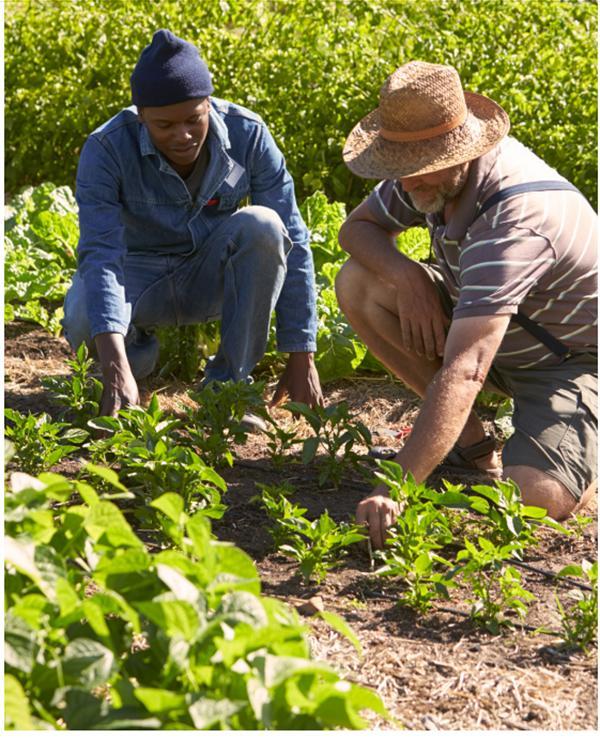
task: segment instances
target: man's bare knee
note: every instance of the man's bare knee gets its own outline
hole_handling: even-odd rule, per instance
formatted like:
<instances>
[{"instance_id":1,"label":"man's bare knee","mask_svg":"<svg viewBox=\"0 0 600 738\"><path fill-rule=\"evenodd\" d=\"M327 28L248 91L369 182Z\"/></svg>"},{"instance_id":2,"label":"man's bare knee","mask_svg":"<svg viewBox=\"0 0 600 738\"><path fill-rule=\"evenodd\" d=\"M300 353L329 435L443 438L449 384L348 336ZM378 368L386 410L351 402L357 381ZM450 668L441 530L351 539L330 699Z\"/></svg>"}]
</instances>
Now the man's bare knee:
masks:
<instances>
[{"instance_id":1,"label":"man's bare knee","mask_svg":"<svg viewBox=\"0 0 600 738\"><path fill-rule=\"evenodd\" d=\"M514 481L520 489L523 504L545 508L549 516L558 521L566 519L587 500L578 501L570 491L561 482L538 469L523 465L504 467L504 478Z\"/></svg>"},{"instance_id":2,"label":"man's bare knee","mask_svg":"<svg viewBox=\"0 0 600 738\"><path fill-rule=\"evenodd\" d=\"M335 290L338 303L343 313L347 315L353 312L363 304L365 299L368 284L375 276L354 259L350 258L342 267L336 276L335 283Z\"/></svg>"}]
</instances>

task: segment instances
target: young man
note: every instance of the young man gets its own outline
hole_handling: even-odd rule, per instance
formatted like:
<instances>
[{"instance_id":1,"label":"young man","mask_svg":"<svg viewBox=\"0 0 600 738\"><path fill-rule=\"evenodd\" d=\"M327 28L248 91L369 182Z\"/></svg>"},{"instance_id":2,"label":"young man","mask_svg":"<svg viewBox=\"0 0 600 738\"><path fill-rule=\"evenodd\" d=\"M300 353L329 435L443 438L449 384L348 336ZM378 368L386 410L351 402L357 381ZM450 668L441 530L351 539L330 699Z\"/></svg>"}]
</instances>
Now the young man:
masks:
<instances>
[{"instance_id":1,"label":"young man","mask_svg":"<svg viewBox=\"0 0 600 738\"><path fill-rule=\"evenodd\" d=\"M340 230L340 244L352 256L340 272L336 286L340 306L371 351L425 400L412 431L395 460L421 483L443 459L513 480L519 485L524 503L542 506L556 519L563 519L588 500L595 487L597 430L596 214L580 193L529 150L507 135L510 121L502 108L484 96L463 91L456 69L446 66L413 61L397 69L381 88L380 105L353 129L344 148L345 163L359 176L382 179L368 198L352 212ZM484 385L515 398L514 433L503 449L501 470L493 443L473 410L474 399ZM358 506L357 519L368 525L374 545L383 546L386 529L394 520L398 510L381 485ZM395 236L411 226L428 227L436 265L413 262L395 248Z\"/></svg>"},{"instance_id":2,"label":"young man","mask_svg":"<svg viewBox=\"0 0 600 738\"><path fill-rule=\"evenodd\" d=\"M313 265L308 233L296 205L293 182L280 152L262 120L250 110L212 96L211 75L194 45L160 29L141 55L131 77L132 105L95 130L83 148L79 163L76 194L79 207L80 231L77 271L65 302L64 332L73 349L85 340L100 360L104 383L101 414L114 414L123 406L138 402L137 380L150 374L158 357L158 341L151 331L155 326L184 325L222 319L219 351L207 366L205 380L245 381L265 351L271 314L276 310L278 349L290 356L272 401L279 402L286 393L293 399L313 405L323 401L314 359L316 323Z\"/></svg>"}]
</instances>

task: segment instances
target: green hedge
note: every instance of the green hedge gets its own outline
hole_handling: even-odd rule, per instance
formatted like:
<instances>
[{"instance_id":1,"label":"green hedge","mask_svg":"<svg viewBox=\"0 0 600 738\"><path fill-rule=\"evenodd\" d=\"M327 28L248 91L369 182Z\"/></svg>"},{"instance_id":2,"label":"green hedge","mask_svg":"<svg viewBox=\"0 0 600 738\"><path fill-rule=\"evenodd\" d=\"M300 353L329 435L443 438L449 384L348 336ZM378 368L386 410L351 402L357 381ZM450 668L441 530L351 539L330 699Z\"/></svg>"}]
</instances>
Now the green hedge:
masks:
<instances>
[{"instance_id":1,"label":"green hedge","mask_svg":"<svg viewBox=\"0 0 600 738\"><path fill-rule=\"evenodd\" d=\"M372 184L352 177L341 161L342 143L355 122L377 104L379 86L395 67L413 58L455 64L468 88L494 97L510 113L513 133L578 186L594 204L597 192L596 3L561 0L288 0L225 0L184 6L177 0L31 0L8 4L5 21L6 187L10 193L24 185L49 180L72 185L80 147L92 129L129 103L129 74L141 50L158 27L166 27L197 44L213 71L217 95L242 103L262 114L285 153L301 198L320 188L331 198L355 205Z\"/></svg>"}]
</instances>

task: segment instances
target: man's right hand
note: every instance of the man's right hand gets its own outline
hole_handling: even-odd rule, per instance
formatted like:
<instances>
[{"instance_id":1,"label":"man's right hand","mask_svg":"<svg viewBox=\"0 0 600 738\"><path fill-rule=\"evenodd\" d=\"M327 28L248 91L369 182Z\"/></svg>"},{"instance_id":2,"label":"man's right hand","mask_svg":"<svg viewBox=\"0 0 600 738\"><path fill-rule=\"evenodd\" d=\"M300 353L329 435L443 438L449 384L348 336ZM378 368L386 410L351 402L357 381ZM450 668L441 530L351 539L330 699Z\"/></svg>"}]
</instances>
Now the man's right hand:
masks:
<instances>
[{"instance_id":1,"label":"man's right hand","mask_svg":"<svg viewBox=\"0 0 600 738\"><path fill-rule=\"evenodd\" d=\"M430 278L421 265L414 265L418 268L407 269L407 274L403 275L403 284L397 286L397 306L403 346L409 351L413 351L420 356L426 356L428 360L433 360L444 355L446 336L446 330L450 322L443 309L440 296ZM406 284L406 277L410 277L410 284Z\"/></svg>"},{"instance_id":2,"label":"man's right hand","mask_svg":"<svg viewBox=\"0 0 600 738\"><path fill-rule=\"evenodd\" d=\"M124 338L121 334L111 333L105 333L95 336L95 343L102 371L104 387L100 407L100 415L116 416L119 410L132 405L139 404L139 394L137 384L132 372L126 355Z\"/></svg>"},{"instance_id":3,"label":"man's right hand","mask_svg":"<svg viewBox=\"0 0 600 738\"><path fill-rule=\"evenodd\" d=\"M373 548L383 548L385 542L387 529L394 524L399 512L399 505L387 495L387 487L384 485L379 485L374 489L372 494L365 498L358 504L356 512L356 520L358 524L362 524L367 526Z\"/></svg>"}]
</instances>

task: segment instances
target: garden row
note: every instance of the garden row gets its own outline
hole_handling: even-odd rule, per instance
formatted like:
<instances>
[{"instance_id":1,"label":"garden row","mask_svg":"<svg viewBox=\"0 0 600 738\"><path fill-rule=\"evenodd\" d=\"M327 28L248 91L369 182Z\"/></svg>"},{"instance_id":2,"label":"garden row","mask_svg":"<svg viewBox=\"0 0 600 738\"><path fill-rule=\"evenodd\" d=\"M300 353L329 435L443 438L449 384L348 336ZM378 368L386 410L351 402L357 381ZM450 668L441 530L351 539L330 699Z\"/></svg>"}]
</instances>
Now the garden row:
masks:
<instances>
[{"instance_id":1,"label":"garden row","mask_svg":"<svg viewBox=\"0 0 600 738\"><path fill-rule=\"evenodd\" d=\"M129 408L114 418L85 419L97 411L99 384L89 373L90 363L82 346L68 377L47 378L44 383L64 412L63 421L7 410L10 466L18 469L6 498L6 604L7 719L10 727L227 729L364 728L363 708L386 715L379 698L367 689L340 679L332 668L311 660L304 627L288 607L260 595L260 582L253 561L240 550L211 536L210 519L221 519L227 504L227 486L217 470L235 463L235 452L246 436L240 420L247 409L262 414L269 426L269 447L275 467L317 463L319 485L338 485L351 469L372 477L373 469L357 451L371 440L367 429L353 418L344 404L313 410L293 402L288 408L302 415L310 435L279 425L263 404L261 385L231 384L190 393L193 404L176 416L161 411L154 395L147 409ZM393 462L380 462L377 475L403 509L385 551L372 554L376 574L400 584L399 603L422 612L449 598L455 586L468 591L472 620L493 633L525 616L534 596L522 586L519 568L541 525L567 536L575 533L547 519L544 509L523 506L512 483L466 487L445 483L441 492L416 484ZM275 549L297 561L305 580L323 581L330 568L341 564L350 546L366 538L355 524L336 523L326 511L311 521L294 501L291 486L259 485L256 502L267 512ZM597 564L586 562L565 568L559 575L576 579L578 598L563 605L559 598L563 639L571 646L587 647L594 640L597 617ZM333 613L321 613L328 623L361 649L349 626ZM69 478L48 472L50 467L69 458L79 460Z\"/></svg>"}]
</instances>

